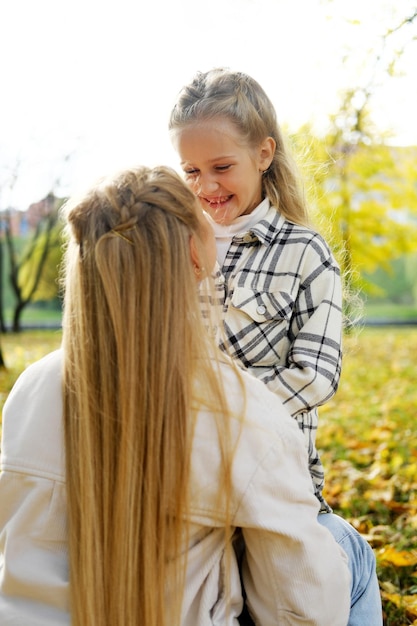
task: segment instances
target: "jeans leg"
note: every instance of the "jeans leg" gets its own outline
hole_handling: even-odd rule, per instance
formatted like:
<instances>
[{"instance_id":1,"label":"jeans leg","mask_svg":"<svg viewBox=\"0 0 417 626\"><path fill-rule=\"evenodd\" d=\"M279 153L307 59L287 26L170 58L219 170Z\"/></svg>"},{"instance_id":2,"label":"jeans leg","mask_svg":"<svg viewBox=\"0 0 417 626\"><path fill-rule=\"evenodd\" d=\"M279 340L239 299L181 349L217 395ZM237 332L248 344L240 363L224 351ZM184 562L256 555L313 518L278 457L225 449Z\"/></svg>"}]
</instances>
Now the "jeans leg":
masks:
<instances>
[{"instance_id":1,"label":"jeans leg","mask_svg":"<svg viewBox=\"0 0 417 626\"><path fill-rule=\"evenodd\" d=\"M383 622L380 590L376 573L376 565L374 553L366 540L347 522L339 516L332 513L323 513L318 516L318 521L330 531L338 543L344 550L348 557L352 580L351 603L351 608L348 626L382 626Z\"/></svg>"}]
</instances>

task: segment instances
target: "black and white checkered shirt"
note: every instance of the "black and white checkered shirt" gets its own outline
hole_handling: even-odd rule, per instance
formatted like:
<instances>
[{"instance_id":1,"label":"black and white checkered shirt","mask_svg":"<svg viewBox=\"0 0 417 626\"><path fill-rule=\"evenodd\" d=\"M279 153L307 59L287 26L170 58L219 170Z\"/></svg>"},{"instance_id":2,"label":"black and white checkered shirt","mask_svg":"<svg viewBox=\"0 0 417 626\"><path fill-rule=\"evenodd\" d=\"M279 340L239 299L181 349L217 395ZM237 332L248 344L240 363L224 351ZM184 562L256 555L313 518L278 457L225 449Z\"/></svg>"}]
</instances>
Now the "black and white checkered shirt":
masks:
<instances>
[{"instance_id":1,"label":"black and white checkered shirt","mask_svg":"<svg viewBox=\"0 0 417 626\"><path fill-rule=\"evenodd\" d=\"M224 327L219 337L219 346L281 397L285 406L297 421L306 438L309 452L309 464L316 494L324 510L330 510L322 495L324 479L323 469L315 444L318 420L317 409L335 394L339 381L341 368L342 293L339 268L328 246L321 236L312 230L287 221L271 206L265 217L247 232L233 237L222 268L216 275L216 298L221 305Z\"/></svg>"}]
</instances>

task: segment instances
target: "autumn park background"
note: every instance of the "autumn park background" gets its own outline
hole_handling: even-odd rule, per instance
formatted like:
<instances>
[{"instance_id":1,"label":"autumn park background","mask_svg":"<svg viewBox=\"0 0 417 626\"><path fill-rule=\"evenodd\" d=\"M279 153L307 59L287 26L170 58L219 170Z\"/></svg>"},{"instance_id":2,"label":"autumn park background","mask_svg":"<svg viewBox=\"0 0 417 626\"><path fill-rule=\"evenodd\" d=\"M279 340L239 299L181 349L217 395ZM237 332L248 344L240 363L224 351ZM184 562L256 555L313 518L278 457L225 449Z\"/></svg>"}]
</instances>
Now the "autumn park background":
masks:
<instances>
[{"instance_id":1,"label":"autumn park background","mask_svg":"<svg viewBox=\"0 0 417 626\"><path fill-rule=\"evenodd\" d=\"M330 243L338 259L344 279L346 324L344 334L344 365L340 387L335 397L321 409L318 442L327 476L325 494L335 511L350 521L369 540L377 559L385 626L417 626L417 228L417 145L397 144L388 130L376 125L374 98L381 80L392 81L403 71L402 62L408 47L417 45L417 6L399 2L393 18L380 30L380 47L364 51L364 61L373 71L360 73L338 95L338 106L327 118L324 132L320 133L309 123L285 129L302 173L314 223ZM61 344L61 300L59 272L65 238L59 210L66 198L60 182L71 160L65 150L59 159L45 197L34 197L23 209L13 205L13 193L22 171L22 161L0 162L0 409L19 374L26 366ZM411 34L402 45L389 46L396 36L408 30ZM332 10L333 2L320 2Z\"/></svg>"}]
</instances>

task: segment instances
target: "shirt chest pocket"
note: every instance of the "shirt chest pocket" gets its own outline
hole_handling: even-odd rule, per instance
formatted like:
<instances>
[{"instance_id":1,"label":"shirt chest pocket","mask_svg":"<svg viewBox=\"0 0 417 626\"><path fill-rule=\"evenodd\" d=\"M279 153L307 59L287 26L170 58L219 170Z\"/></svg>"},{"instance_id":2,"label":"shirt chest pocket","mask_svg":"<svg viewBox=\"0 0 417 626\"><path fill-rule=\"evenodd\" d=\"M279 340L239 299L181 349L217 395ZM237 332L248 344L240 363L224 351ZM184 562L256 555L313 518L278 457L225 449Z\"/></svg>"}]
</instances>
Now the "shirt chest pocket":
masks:
<instances>
[{"instance_id":1,"label":"shirt chest pocket","mask_svg":"<svg viewBox=\"0 0 417 626\"><path fill-rule=\"evenodd\" d=\"M232 295L225 318L226 332L233 345L232 351L236 351L235 356L244 355L247 365L268 366L285 363L289 343L288 336L289 326L295 302L289 293L280 291L274 292L261 292L245 287L236 287Z\"/></svg>"}]
</instances>

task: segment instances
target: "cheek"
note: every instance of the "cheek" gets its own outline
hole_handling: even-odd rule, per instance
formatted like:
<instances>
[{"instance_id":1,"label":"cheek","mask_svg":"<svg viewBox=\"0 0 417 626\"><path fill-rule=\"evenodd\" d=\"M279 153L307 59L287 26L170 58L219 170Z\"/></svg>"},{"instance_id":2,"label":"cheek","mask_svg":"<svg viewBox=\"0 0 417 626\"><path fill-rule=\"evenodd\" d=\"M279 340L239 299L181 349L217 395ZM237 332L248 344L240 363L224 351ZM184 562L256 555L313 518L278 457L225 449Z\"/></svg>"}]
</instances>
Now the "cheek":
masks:
<instances>
[{"instance_id":1,"label":"cheek","mask_svg":"<svg viewBox=\"0 0 417 626\"><path fill-rule=\"evenodd\" d=\"M199 180L196 176L195 178L185 178L186 183L197 197L199 194L200 187Z\"/></svg>"}]
</instances>

